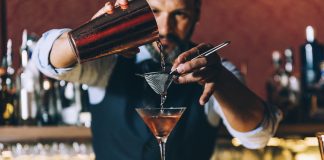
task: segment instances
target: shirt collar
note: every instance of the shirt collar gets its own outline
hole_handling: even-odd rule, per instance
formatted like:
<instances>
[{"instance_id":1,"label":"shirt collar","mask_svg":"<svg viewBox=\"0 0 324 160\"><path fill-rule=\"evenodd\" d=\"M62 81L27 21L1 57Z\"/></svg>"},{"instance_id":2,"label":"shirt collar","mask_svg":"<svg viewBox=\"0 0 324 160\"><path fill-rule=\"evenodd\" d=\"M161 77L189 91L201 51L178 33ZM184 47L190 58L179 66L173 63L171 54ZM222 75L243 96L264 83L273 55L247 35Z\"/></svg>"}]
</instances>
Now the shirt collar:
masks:
<instances>
[{"instance_id":1,"label":"shirt collar","mask_svg":"<svg viewBox=\"0 0 324 160\"><path fill-rule=\"evenodd\" d=\"M141 46L140 48L139 46L140 51L136 56L136 62L137 64L149 59L153 58L152 57L150 53L146 47L145 46Z\"/></svg>"}]
</instances>

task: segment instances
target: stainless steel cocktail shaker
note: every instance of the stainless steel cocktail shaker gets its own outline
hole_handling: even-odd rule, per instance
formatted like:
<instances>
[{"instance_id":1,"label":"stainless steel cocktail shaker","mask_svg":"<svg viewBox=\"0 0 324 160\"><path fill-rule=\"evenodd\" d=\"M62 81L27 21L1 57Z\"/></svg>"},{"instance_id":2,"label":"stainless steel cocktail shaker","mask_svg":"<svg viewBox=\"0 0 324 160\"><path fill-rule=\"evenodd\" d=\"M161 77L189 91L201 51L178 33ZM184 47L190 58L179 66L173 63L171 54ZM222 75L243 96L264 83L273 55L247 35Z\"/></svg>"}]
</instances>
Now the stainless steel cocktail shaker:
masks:
<instances>
[{"instance_id":1,"label":"stainless steel cocktail shaker","mask_svg":"<svg viewBox=\"0 0 324 160\"><path fill-rule=\"evenodd\" d=\"M100 16L77 28L69 32L69 40L75 54L79 62L81 63L105 56L120 53L127 50L158 40L159 36L157 24L153 13L149 5L146 0L134 0L130 1L127 9L122 9L119 7L115 9L113 14L105 14Z\"/></svg>"}]
</instances>

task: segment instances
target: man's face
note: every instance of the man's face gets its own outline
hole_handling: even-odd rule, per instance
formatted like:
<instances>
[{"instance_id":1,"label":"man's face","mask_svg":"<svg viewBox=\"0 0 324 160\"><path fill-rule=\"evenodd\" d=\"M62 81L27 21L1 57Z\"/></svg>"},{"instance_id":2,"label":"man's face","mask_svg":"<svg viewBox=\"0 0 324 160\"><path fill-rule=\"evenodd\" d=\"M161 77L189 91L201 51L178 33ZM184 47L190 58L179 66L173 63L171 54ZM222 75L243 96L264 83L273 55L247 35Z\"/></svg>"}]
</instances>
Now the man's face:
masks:
<instances>
[{"instance_id":1,"label":"man's face","mask_svg":"<svg viewBox=\"0 0 324 160\"><path fill-rule=\"evenodd\" d=\"M176 49L177 46L182 43L190 40L191 35L193 31L193 28L198 19L199 14L197 8L195 5L195 0L147 0L151 7L154 13L159 29L160 39L166 53L169 53Z\"/></svg>"}]
</instances>

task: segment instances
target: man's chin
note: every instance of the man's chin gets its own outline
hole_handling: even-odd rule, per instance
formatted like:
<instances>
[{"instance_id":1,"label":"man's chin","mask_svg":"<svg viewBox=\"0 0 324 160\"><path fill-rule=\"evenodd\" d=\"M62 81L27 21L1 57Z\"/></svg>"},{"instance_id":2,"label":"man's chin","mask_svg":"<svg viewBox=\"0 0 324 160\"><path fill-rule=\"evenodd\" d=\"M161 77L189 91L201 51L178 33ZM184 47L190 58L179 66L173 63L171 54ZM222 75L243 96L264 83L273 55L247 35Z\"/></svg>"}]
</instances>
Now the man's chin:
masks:
<instances>
[{"instance_id":1,"label":"man's chin","mask_svg":"<svg viewBox=\"0 0 324 160\"><path fill-rule=\"evenodd\" d=\"M174 51L176 47L175 45L171 45L168 43L169 44L162 43L163 48L162 46L162 48L164 53L169 53ZM160 50L156 44L153 45L156 50L159 51Z\"/></svg>"},{"instance_id":2,"label":"man's chin","mask_svg":"<svg viewBox=\"0 0 324 160\"><path fill-rule=\"evenodd\" d=\"M171 53L175 51L176 47L164 46L163 48L163 52L166 53Z\"/></svg>"},{"instance_id":3,"label":"man's chin","mask_svg":"<svg viewBox=\"0 0 324 160\"><path fill-rule=\"evenodd\" d=\"M163 48L164 52L171 52L175 50L179 45L174 43L162 43Z\"/></svg>"},{"instance_id":4,"label":"man's chin","mask_svg":"<svg viewBox=\"0 0 324 160\"><path fill-rule=\"evenodd\" d=\"M169 64L173 63L173 62L177 56L181 53L181 51L179 47L163 46L163 51L165 59L166 64L167 63L171 63ZM154 60L156 60L158 63L160 60L161 56L159 52L159 50L156 44L157 43L153 43L153 45L148 45L146 46L150 49L151 47L151 52L150 52Z\"/></svg>"}]
</instances>

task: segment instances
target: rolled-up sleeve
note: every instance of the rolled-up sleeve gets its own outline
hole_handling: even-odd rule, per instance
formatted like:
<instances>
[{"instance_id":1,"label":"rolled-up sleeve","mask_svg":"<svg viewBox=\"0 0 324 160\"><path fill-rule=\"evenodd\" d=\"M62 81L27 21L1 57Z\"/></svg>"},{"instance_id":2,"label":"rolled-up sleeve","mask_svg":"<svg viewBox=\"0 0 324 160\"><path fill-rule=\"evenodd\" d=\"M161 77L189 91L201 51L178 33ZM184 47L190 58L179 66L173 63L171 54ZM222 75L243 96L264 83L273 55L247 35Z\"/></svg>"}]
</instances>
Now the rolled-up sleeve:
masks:
<instances>
[{"instance_id":1,"label":"rolled-up sleeve","mask_svg":"<svg viewBox=\"0 0 324 160\"><path fill-rule=\"evenodd\" d=\"M46 75L51 77L54 78L58 77L59 73L63 73L68 71L72 69L72 68L57 69L52 66L49 61L49 55L51 51L53 45L55 41L56 40L64 33L70 31L70 29L53 29L43 34L42 36L37 43L37 44L33 52L32 59L33 61L37 66L40 71Z\"/></svg>"},{"instance_id":2,"label":"rolled-up sleeve","mask_svg":"<svg viewBox=\"0 0 324 160\"><path fill-rule=\"evenodd\" d=\"M270 138L274 135L279 124L282 118L282 114L280 110L275 107L272 106L267 104L264 104L267 113L266 113L262 122L257 128L248 132L239 132L232 128L224 114L219 104L215 98L211 97L209 101L206 105L205 107L207 112L208 119L210 123L215 125L219 123L220 118L223 120L223 123L231 135L239 139L243 146L252 149L262 148L266 146ZM217 115L221 116L218 119L216 115Z\"/></svg>"},{"instance_id":3,"label":"rolled-up sleeve","mask_svg":"<svg viewBox=\"0 0 324 160\"><path fill-rule=\"evenodd\" d=\"M63 80L74 82L77 82L94 86L104 87L108 85L108 80L110 77L116 64L117 60L116 56L110 56L98 59L98 60L88 62L81 64L76 64L72 67L66 68L56 68L51 65L49 59L53 44L63 33L70 31L70 29L53 29L43 34L41 38L38 42L33 52L32 60L36 65L39 70L46 75L53 78Z\"/></svg>"}]
</instances>

